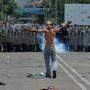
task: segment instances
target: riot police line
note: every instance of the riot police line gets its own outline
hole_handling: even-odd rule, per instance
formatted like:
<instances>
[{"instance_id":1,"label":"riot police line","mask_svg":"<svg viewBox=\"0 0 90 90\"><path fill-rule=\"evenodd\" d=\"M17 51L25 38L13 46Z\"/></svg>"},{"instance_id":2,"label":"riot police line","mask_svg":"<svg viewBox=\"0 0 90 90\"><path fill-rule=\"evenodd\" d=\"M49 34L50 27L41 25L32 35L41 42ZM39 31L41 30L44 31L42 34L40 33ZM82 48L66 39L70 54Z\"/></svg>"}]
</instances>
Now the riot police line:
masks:
<instances>
[{"instance_id":1,"label":"riot police line","mask_svg":"<svg viewBox=\"0 0 90 90\"><path fill-rule=\"evenodd\" d=\"M90 51L90 26L86 26L72 25L74 26L70 26L68 29L68 34L69 38L68 43L70 52L71 51Z\"/></svg>"},{"instance_id":2,"label":"riot police line","mask_svg":"<svg viewBox=\"0 0 90 90\"><path fill-rule=\"evenodd\" d=\"M38 37L42 34L40 34L33 33L26 31L28 32L24 32L21 30L25 27L36 29L38 29L44 27L44 26L32 24L21 25L17 25L13 24L15 25L0 26L0 51L3 52L25 52L38 51L36 52L41 51L39 45L40 47L40 45L42 42L41 38ZM62 30L60 36L58 37L62 39L59 40L63 42L61 43L63 43L67 46L67 50L72 51L90 51L90 27L88 26L84 26L72 25L74 26L70 26L67 30L63 31L65 30Z\"/></svg>"},{"instance_id":3,"label":"riot police line","mask_svg":"<svg viewBox=\"0 0 90 90\"><path fill-rule=\"evenodd\" d=\"M36 52L40 51L39 45L41 41L38 39L38 35L34 34L36 33L27 32L23 32L22 29L24 26L19 26L21 25L17 26L13 25L12 26L8 26L8 28L4 26L1 26L0 29L0 51L3 52L30 52L31 51L33 52L36 51L34 52L38 51Z\"/></svg>"}]
</instances>

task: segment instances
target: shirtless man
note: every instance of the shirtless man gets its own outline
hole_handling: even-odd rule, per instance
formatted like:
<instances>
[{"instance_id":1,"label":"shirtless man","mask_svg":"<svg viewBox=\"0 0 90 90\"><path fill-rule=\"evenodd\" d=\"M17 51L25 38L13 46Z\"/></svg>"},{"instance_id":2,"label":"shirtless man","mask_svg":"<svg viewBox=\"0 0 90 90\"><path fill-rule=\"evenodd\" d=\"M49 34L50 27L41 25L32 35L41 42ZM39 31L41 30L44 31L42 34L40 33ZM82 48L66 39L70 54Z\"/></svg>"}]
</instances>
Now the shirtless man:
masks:
<instances>
[{"instance_id":1,"label":"shirtless man","mask_svg":"<svg viewBox=\"0 0 90 90\"><path fill-rule=\"evenodd\" d=\"M57 28L53 28L52 22L48 21L47 22L47 27L45 29L41 30L30 30L26 29L29 31L39 33L40 32L44 33L44 35L46 42L44 50L44 57L46 68L46 77L47 77L51 78L51 74L50 65L50 57L52 62L53 64L56 60L56 56L55 51L54 41L55 33L60 31L60 29L63 29L61 28L66 27L70 24L72 23L68 21L68 23L63 25L63 27ZM56 78L56 71L53 71L53 78ZM25 29L25 31L26 31L26 30Z\"/></svg>"}]
</instances>

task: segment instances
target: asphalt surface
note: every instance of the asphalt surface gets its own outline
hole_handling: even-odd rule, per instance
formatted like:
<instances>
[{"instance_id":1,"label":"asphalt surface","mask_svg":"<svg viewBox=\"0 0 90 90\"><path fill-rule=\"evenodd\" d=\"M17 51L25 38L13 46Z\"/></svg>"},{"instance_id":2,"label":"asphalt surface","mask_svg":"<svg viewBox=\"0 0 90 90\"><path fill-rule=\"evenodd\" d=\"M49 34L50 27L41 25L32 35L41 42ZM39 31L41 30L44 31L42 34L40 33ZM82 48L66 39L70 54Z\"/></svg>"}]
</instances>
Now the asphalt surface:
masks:
<instances>
[{"instance_id":1,"label":"asphalt surface","mask_svg":"<svg viewBox=\"0 0 90 90\"><path fill-rule=\"evenodd\" d=\"M56 90L90 90L90 53L78 52L73 53L69 52L65 53L58 53L57 55L57 59L60 64L60 65L57 71L57 77L56 79L44 78L46 77L40 78L28 78L26 77L28 73L37 72L45 72L45 67L43 57L43 53L41 52L35 53L37 52L30 52L20 53L16 52L18 53L0 53L0 82L6 83L6 85L0 85L0 90L41 90L41 88L46 88L52 85L56 87Z\"/></svg>"}]
</instances>

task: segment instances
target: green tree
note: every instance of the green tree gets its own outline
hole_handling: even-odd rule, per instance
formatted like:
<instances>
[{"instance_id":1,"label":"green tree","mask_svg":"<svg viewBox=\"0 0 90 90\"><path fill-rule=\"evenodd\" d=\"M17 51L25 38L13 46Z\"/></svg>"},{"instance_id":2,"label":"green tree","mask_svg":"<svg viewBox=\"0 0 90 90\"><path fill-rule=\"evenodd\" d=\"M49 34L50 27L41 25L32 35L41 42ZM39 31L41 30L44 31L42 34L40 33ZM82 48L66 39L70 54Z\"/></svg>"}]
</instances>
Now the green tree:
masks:
<instances>
[{"instance_id":1,"label":"green tree","mask_svg":"<svg viewBox=\"0 0 90 90\"><path fill-rule=\"evenodd\" d=\"M8 18L6 17L10 16L14 16L16 12L15 11L17 7L15 0L0 0L0 16L1 18L0 19L3 20L7 21Z\"/></svg>"}]
</instances>

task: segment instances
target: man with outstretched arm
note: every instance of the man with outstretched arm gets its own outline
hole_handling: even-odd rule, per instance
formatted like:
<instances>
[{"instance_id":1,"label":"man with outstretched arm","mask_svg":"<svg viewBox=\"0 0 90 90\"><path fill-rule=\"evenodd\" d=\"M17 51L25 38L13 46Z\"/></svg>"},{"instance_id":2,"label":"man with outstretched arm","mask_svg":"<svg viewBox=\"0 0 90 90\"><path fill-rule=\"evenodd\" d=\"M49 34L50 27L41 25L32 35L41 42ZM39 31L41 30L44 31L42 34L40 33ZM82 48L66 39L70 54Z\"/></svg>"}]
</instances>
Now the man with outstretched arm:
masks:
<instances>
[{"instance_id":1,"label":"man with outstretched arm","mask_svg":"<svg viewBox=\"0 0 90 90\"><path fill-rule=\"evenodd\" d=\"M44 33L44 36L46 41L44 51L44 57L46 68L46 77L47 77L51 78L51 74L50 65L50 57L53 64L56 60L56 56L55 49L54 41L55 33L60 31L60 29L62 29L64 27L70 26L68 25L72 23L68 21L68 23L63 25L63 27L57 28L53 28L52 22L48 21L47 22L47 27L42 30L30 30L26 29L29 31L38 33L41 32L39 33ZM54 69L53 74L53 78L56 78L56 72Z\"/></svg>"}]
</instances>

